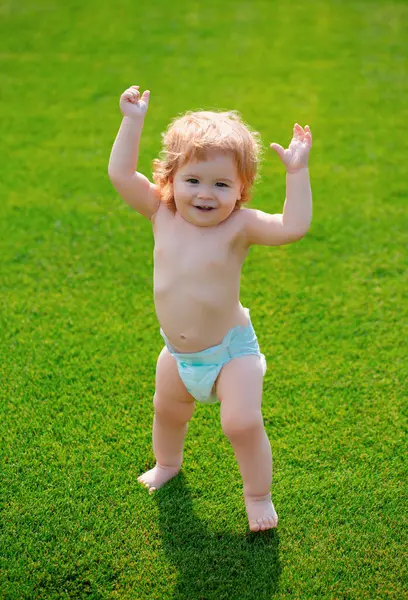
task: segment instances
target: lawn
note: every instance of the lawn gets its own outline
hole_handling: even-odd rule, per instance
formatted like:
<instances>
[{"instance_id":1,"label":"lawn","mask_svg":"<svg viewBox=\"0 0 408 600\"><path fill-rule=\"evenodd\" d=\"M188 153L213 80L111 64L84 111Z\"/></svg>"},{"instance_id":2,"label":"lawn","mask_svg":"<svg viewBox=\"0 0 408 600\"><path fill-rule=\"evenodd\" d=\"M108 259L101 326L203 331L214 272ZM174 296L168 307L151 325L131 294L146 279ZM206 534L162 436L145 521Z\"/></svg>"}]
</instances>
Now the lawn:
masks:
<instances>
[{"instance_id":1,"label":"lawn","mask_svg":"<svg viewBox=\"0 0 408 600\"><path fill-rule=\"evenodd\" d=\"M94 0L6 0L0 7L1 120L0 287L0 434L1 444L0 597L8 600L74 598L137 600L396 599L407 598L407 371L408 329L407 96L407 3L400 1L278 1L134 2L99 3ZM152 90L138 169L150 177L152 160L159 154L161 133L172 118L187 109L235 109L262 135L264 155L251 206L270 212L281 212L285 193L285 171L268 143L288 144L294 122L311 125L314 139L310 165L314 203L313 225L305 239L286 247L252 249L242 272L242 304L248 308L268 365L264 389L263 414L274 457L273 499L280 518L278 530L253 535L248 530L239 471L231 448L219 425L219 405L198 405L188 431L183 472L155 495L148 495L136 477L154 464L151 442L155 363L162 344L152 298L153 240L150 223L126 206L113 190L107 174L109 154L121 120L119 96L132 83Z\"/></svg>"}]
</instances>

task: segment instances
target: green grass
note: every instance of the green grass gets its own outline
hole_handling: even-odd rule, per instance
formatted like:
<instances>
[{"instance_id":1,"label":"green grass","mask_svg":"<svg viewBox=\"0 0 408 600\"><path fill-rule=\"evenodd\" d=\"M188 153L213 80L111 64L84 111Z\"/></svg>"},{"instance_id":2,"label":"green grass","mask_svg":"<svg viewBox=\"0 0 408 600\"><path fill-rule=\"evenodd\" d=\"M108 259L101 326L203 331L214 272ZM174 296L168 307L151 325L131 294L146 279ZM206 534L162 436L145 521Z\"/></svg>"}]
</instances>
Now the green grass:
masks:
<instances>
[{"instance_id":1,"label":"green grass","mask_svg":"<svg viewBox=\"0 0 408 600\"><path fill-rule=\"evenodd\" d=\"M8 600L56 598L129 599L395 599L407 598L407 418L407 234L407 3L395 1L242 2L238 1L115 3L44 0L5 1L0 7L2 152L0 238L1 552L0 597ZM124 88L137 83L153 92L142 143L140 169L148 175L160 148L160 134L172 117L190 108L235 108L264 137L264 159L252 206L280 213L284 198L285 174L268 143L288 143L293 123L310 124L315 138L310 162L315 214L310 232L301 242L282 248L253 248L245 265L242 280L242 303L249 308L267 362L263 413L274 456L273 498L281 520L277 532L248 534L239 472L230 446L219 426L219 406L198 406L189 428L183 473L153 497L136 483L137 475L154 464L151 443L155 362L162 345L152 299L152 235L149 223L128 208L114 192L106 174L109 155L121 118L117 102Z\"/></svg>"}]
</instances>

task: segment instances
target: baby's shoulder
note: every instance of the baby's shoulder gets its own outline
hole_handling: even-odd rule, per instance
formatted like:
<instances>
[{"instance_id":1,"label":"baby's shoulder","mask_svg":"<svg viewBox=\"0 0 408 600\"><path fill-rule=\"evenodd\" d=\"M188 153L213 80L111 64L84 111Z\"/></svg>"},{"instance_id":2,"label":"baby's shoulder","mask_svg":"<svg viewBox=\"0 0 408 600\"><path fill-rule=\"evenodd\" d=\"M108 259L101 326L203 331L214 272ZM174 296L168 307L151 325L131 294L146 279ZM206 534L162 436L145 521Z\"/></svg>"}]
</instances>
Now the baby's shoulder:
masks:
<instances>
[{"instance_id":1,"label":"baby's shoulder","mask_svg":"<svg viewBox=\"0 0 408 600\"><path fill-rule=\"evenodd\" d=\"M241 207L232 214L235 216L235 227L239 235L245 235L247 223L250 218L251 214L256 212L252 209L244 207Z\"/></svg>"},{"instance_id":2,"label":"baby's shoulder","mask_svg":"<svg viewBox=\"0 0 408 600\"><path fill-rule=\"evenodd\" d=\"M151 220L153 228L159 223L162 223L168 221L173 220L175 215L175 211L171 209L168 205L161 201L157 210L152 217Z\"/></svg>"},{"instance_id":3,"label":"baby's shoulder","mask_svg":"<svg viewBox=\"0 0 408 600\"><path fill-rule=\"evenodd\" d=\"M247 212L250 209L240 208L235 211L231 215L228 220L229 221L228 228L228 233L225 237L226 241L234 247L234 249L243 250L245 253L247 250L247 239L246 232Z\"/></svg>"}]
</instances>

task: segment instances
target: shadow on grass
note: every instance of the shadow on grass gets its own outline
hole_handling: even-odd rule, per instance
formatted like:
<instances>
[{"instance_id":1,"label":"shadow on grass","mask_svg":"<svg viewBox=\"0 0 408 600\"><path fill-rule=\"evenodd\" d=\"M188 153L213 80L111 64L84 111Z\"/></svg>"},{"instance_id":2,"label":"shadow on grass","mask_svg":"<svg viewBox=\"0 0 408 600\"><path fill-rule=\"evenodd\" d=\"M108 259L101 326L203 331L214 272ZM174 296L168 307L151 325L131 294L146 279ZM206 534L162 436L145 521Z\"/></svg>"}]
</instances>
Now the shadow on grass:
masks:
<instances>
[{"instance_id":1,"label":"shadow on grass","mask_svg":"<svg viewBox=\"0 0 408 600\"><path fill-rule=\"evenodd\" d=\"M182 473L180 474L155 495L160 515L160 527L164 551L177 570L178 574L177 586L172 597L179 600L208 600L217 599L240 600L257 598L257 600L270 599L272 594L277 591L281 569L279 558L279 538L278 531L274 530L258 533L236 534L207 531L200 520L193 511L191 496Z\"/></svg>"}]
</instances>

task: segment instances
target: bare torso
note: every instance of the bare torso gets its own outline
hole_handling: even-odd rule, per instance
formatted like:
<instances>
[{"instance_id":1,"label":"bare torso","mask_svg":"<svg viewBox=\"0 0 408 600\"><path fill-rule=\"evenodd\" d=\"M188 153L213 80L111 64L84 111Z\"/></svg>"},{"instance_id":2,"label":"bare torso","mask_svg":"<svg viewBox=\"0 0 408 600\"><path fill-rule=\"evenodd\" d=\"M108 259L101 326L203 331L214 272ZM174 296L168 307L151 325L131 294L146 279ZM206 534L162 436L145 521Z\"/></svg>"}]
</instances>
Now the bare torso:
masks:
<instances>
[{"instance_id":1,"label":"bare torso","mask_svg":"<svg viewBox=\"0 0 408 600\"><path fill-rule=\"evenodd\" d=\"M220 343L228 331L236 325L248 325L248 318L239 300L241 268L248 251L242 236L243 223L242 210L235 211L225 221L214 227L199 227L188 222L179 213L175 213L162 203L153 219L153 229L155 241L154 258L154 292L156 313L160 324L172 346L179 352L197 352Z\"/></svg>"}]
</instances>

